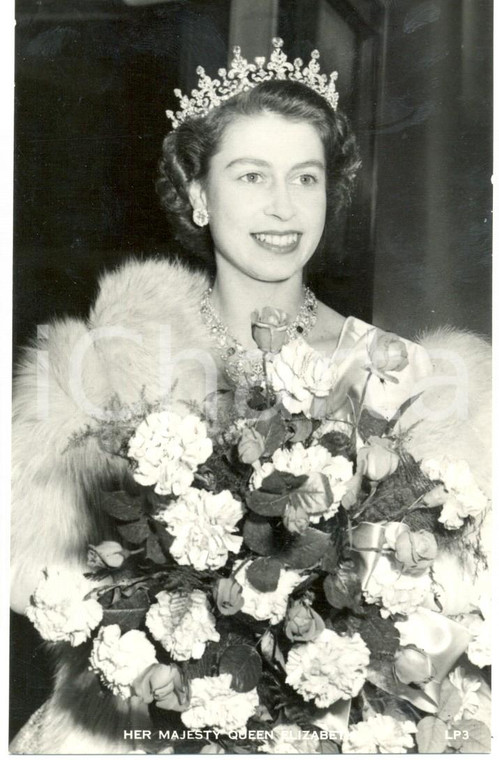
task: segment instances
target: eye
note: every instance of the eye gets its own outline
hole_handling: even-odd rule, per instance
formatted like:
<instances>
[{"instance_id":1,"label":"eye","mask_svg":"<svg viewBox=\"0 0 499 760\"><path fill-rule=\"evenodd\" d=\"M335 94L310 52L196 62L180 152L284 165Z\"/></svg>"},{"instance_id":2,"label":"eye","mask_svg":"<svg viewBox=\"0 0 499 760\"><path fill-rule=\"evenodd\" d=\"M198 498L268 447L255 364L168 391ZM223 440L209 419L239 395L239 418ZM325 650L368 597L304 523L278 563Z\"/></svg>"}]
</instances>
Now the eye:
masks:
<instances>
[{"instance_id":1,"label":"eye","mask_svg":"<svg viewBox=\"0 0 499 760\"><path fill-rule=\"evenodd\" d=\"M248 172L240 177L241 181L251 184L255 184L259 183L263 181L262 175L256 172Z\"/></svg>"},{"instance_id":2,"label":"eye","mask_svg":"<svg viewBox=\"0 0 499 760\"><path fill-rule=\"evenodd\" d=\"M296 184L299 184L303 186L309 186L316 185L319 181L317 175L306 173L308 174L301 174L292 181Z\"/></svg>"}]
</instances>

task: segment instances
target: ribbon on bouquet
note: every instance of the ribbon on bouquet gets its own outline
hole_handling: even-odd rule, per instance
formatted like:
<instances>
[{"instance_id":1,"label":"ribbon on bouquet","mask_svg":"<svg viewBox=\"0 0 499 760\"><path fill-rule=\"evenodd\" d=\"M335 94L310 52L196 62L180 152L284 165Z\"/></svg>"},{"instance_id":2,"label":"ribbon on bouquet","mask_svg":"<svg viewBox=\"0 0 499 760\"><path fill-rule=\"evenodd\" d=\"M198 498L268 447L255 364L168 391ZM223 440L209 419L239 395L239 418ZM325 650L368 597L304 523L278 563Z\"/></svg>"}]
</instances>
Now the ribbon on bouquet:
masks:
<instances>
[{"instance_id":1,"label":"ribbon on bouquet","mask_svg":"<svg viewBox=\"0 0 499 760\"><path fill-rule=\"evenodd\" d=\"M331 739L341 742L347 734L350 716L351 706L351 699L340 699L327 708L317 710L312 717L312 723L328 732Z\"/></svg>"},{"instance_id":2,"label":"ribbon on bouquet","mask_svg":"<svg viewBox=\"0 0 499 760\"><path fill-rule=\"evenodd\" d=\"M401 635L401 647L413 646L426 654L431 664L431 678L417 687L404 684L396 677L392 667L386 663L379 669L370 668L369 680L381 688L412 703L417 707L429 713L436 713L439 707L441 686L443 681L459 658L466 650L471 639L471 635L465 627L440 613L420 606L415 612L411 613L402 621L395 624ZM355 528L352 534L352 544L363 591L368 590L371 577L380 559L385 542L385 529L383 525L365 522Z\"/></svg>"}]
</instances>

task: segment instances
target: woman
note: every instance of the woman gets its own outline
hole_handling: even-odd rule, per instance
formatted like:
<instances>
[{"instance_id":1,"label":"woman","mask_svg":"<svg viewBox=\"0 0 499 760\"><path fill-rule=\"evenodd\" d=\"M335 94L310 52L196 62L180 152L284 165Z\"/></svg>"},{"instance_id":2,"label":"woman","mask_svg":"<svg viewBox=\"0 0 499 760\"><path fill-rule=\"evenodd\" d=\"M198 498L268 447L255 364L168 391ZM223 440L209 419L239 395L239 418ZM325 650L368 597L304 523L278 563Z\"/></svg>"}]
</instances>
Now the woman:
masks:
<instances>
[{"instance_id":1,"label":"woman","mask_svg":"<svg viewBox=\"0 0 499 760\"><path fill-rule=\"evenodd\" d=\"M216 278L210 291L207 277L192 272L182 264L163 261L130 262L102 278L99 295L87 321L68 319L52 323L44 340L27 351L18 375L14 408L14 496L12 530L12 607L22 614L45 566L60 563L84 568L87 546L110 537L111 528L99 508L99 490L123 477L124 460L103 451L92 436L81 447L67 446L72 437L101 420L116 393L123 404L134 404L144 392L149 401L161 400L168 392L175 403L202 399L217 386L246 386L248 379L261 373L261 359L251 335L251 313L269 304L292 315L287 339L302 335L313 348L338 360L339 382L360 394L360 372L374 334L368 324L338 314L304 289L303 270L319 245L326 223L348 199L359 160L346 118L336 111L335 77L320 79L314 54L307 79L299 64L288 64L277 40L269 65L247 63L237 50L231 71L236 80L224 80L230 91L219 98L202 70L199 89L173 118L174 128L164 142L158 190L183 250L215 257ZM424 390L424 398L408 449L418 458L446 449L451 456L468 459L482 490L488 489L487 416L486 406L488 353L486 344L475 336L443 331L414 344L404 342L411 359L395 388L378 379L371 387L369 404L389 417L406 398ZM12 753L118 753L131 749L123 731L150 725L146 708L135 697L126 702L101 691L97 677L87 671L88 649L56 646L59 661L54 694L12 743ZM467 382L466 415L456 398ZM444 420L428 412L432 409L447 409ZM457 354L460 363L457 373L453 360Z\"/></svg>"}]
</instances>

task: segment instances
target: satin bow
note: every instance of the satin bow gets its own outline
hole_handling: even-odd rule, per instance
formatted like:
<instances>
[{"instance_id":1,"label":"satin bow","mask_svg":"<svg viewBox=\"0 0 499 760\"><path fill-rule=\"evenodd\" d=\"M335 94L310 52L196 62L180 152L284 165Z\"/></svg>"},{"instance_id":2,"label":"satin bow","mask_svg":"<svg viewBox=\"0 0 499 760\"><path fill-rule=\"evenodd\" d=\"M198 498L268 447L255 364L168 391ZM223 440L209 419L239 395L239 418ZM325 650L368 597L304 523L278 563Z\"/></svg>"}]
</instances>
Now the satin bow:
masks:
<instances>
[{"instance_id":1,"label":"satin bow","mask_svg":"<svg viewBox=\"0 0 499 760\"><path fill-rule=\"evenodd\" d=\"M432 665L432 676L430 680L416 688L400 682L386 665L380 670L370 669L369 679L385 690L410 702L420 709L430 713L436 713L439 707L441 684L458 659L466 650L471 639L471 635L465 627L440 613L420 606L416 611L406 616L404 620L395 624L401 635L401 646L412 645L426 653ZM385 526L366 522L356 527L352 534L352 544L357 563L362 589L366 590L385 544Z\"/></svg>"}]
</instances>

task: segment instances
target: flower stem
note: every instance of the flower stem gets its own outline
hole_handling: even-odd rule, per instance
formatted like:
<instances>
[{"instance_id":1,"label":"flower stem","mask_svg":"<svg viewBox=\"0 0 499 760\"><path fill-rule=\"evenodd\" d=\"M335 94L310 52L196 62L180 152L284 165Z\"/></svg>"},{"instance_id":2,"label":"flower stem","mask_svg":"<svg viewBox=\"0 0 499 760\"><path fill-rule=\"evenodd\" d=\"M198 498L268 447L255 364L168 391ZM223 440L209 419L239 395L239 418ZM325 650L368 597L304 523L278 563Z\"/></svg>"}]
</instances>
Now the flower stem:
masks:
<instances>
[{"instance_id":1,"label":"flower stem","mask_svg":"<svg viewBox=\"0 0 499 760\"><path fill-rule=\"evenodd\" d=\"M355 426L357 430L364 404L368 386L368 384L373 374L371 370L372 369L368 369L368 373L362 392L359 402L359 407L358 412L356 418Z\"/></svg>"},{"instance_id":2,"label":"flower stem","mask_svg":"<svg viewBox=\"0 0 499 760\"><path fill-rule=\"evenodd\" d=\"M263 364L264 374L265 392L265 396L267 408L271 408L270 390L269 386L268 363L269 352L263 352Z\"/></svg>"},{"instance_id":3,"label":"flower stem","mask_svg":"<svg viewBox=\"0 0 499 760\"><path fill-rule=\"evenodd\" d=\"M370 492L355 515L351 518L357 520L365 511L369 505L372 501L377 489L378 483L374 482L370 484Z\"/></svg>"}]
</instances>

